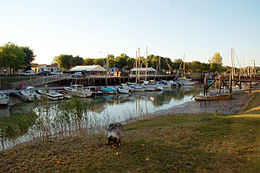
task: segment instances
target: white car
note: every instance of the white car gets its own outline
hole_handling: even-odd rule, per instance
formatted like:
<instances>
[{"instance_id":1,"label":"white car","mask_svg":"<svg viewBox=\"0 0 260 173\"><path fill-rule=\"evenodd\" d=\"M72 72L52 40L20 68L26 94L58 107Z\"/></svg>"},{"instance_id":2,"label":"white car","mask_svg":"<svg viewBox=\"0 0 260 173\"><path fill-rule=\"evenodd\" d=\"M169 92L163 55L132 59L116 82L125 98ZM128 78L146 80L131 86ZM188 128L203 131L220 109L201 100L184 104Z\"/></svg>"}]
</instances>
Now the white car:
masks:
<instances>
[{"instance_id":1,"label":"white car","mask_svg":"<svg viewBox=\"0 0 260 173\"><path fill-rule=\"evenodd\" d=\"M72 77L82 77L82 72L74 72L76 73L72 74Z\"/></svg>"},{"instance_id":2,"label":"white car","mask_svg":"<svg viewBox=\"0 0 260 173\"><path fill-rule=\"evenodd\" d=\"M33 70L28 70L28 71L20 73L20 75L24 76L28 76L35 75L35 71Z\"/></svg>"},{"instance_id":3,"label":"white car","mask_svg":"<svg viewBox=\"0 0 260 173\"><path fill-rule=\"evenodd\" d=\"M50 73L53 75L63 74L63 71L59 70L56 70Z\"/></svg>"}]
</instances>

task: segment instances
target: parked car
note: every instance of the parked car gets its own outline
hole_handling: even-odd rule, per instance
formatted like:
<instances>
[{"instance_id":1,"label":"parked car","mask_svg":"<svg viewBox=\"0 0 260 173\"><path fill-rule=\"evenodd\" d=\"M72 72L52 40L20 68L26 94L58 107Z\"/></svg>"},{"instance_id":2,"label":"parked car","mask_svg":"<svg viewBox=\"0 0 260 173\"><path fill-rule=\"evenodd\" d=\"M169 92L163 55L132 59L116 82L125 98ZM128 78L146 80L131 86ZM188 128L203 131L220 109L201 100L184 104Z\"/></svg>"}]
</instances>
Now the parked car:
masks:
<instances>
[{"instance_id":1,"label":"parked car","mask_svg":"<svg viewBox=\"0 0 260 173\"><path fill-rule=\"evenodd\" d=\"M24 76L28 76L35 75L35 71L33 70L28 70L28 71L20 73L20 75Z\"/></svg>"},{"instance_id":2,"label":"parked car","mask_svg":"<svg viewBox=\"0 0 260 173\"><path fill-rule=\"evenodd\" d=\"M63 71L59 70L56 70L50 73L53 75L63 74Z\"/></svg>"},{"instance_id":3,"label":"parked car","mask_svg":"<svg viewBox=\"0 0 260 173\"><path fill-rule=\"evenodd\" d=\"M82 77L82 75L83 77L82 72L74 72L76 73L72 74L72 77Z\"/></svg>"},{"instance_id":4,"label":"parked car","mask_svg":"<svg viewBox=\"0 0 260 173\"><path fill-rule=\"evenodd\" d=\"M41 71L43 72L39 72L38 75L43 76L47 76L51 75L50 71Z\"/></svg>"}]
</instances>

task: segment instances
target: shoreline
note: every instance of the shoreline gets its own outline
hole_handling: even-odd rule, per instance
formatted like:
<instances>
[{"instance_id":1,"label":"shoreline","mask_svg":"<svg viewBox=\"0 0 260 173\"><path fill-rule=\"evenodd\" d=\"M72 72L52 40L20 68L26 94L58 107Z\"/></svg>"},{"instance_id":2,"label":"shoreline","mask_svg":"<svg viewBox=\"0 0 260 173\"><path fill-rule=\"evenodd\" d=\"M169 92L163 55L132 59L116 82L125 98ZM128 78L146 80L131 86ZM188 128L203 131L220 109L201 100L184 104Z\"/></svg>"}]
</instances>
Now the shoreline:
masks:
<instances>
[{"instance_id":1,"label":"shoreline","mask_svg":"<svg viewBox=\"0 0 260 173\"><path fill-rule=\"evenodd\" d=\"M242 111L243 111L244 106L252 99L252 97L249 93L246 93L242 94L233 94L230 100L209 101L200 102L193 100L194 101L189 101L185 103L171 107L171 108L159 110L149 114L149 116L156 116L168 114L190 114L211 113L222 114L224 115L238 113Z\"/></svg>"}]
</instances>

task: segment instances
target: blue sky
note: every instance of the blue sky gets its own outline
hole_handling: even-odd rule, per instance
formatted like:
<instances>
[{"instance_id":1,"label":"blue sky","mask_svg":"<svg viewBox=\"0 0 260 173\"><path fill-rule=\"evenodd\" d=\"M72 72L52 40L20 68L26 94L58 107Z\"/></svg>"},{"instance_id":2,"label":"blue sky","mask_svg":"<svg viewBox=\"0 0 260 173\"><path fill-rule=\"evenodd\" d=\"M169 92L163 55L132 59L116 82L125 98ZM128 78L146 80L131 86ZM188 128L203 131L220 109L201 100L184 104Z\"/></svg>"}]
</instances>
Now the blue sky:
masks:
<instances>
[{"instance_id":1,"label":"blue sky","mask_svg":"<svg viewBox=\"0 0 260 173\"><path fill-rule=\"evenodd\" d=\"M223 65L230 65L230 48L235 49L236 56L242 66L245 62L246 65L252 64L252 60L256 59L256 65L260 65L260 0L22 0L0 0L0 45L10 42L23 46L29 46L37 56L35 62L42 63L51 63L53 58L61 54L69 54L82 56L84 58L94 58L105 57L108 53L117 56L121 53L125 53L133 58L139 46L141 49L141 55L144 55L145 47L148 46L148 53L168 57L172 59L181 58L186 54L186 61L192 61L196 60L206 62L218 51L223 56Z\"/></svg>"}]
</instances>

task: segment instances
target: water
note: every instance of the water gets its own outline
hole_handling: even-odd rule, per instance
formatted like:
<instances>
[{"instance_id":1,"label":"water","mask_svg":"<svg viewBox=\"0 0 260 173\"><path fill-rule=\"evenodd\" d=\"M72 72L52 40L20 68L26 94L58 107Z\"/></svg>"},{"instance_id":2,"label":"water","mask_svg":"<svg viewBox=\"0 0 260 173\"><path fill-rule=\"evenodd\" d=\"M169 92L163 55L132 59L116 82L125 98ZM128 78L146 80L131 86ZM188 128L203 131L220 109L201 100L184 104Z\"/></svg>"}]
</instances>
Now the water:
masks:
<instances>
[{"instance_id":1,"label":"water","mask_svg":"<svg viewBox=\"0 0 260 173\"><path fill-rule=\"evenodd\" d=\"M184 88L166 90L158 92L150 92L134 93L131 95L116 95L100 96L93 98L80 99L55 102L47 102L24 104L14 107L4 108L0 109L0 134L2 147L0 150L4 148L9 148L19 143L44 139L48 136L60 137L78 135L86 132L89 133L104 132L104 129L112 122L126 122L144 118L149 114L161 109L166 109L176 105L182 104L191 100L192 95L197 94L201 91L200 87L192 87L194 88L182 89ZM31 116L24 112L30 112L30 111L34 112L38 116Z\"/></svg>"}]
</instances>

